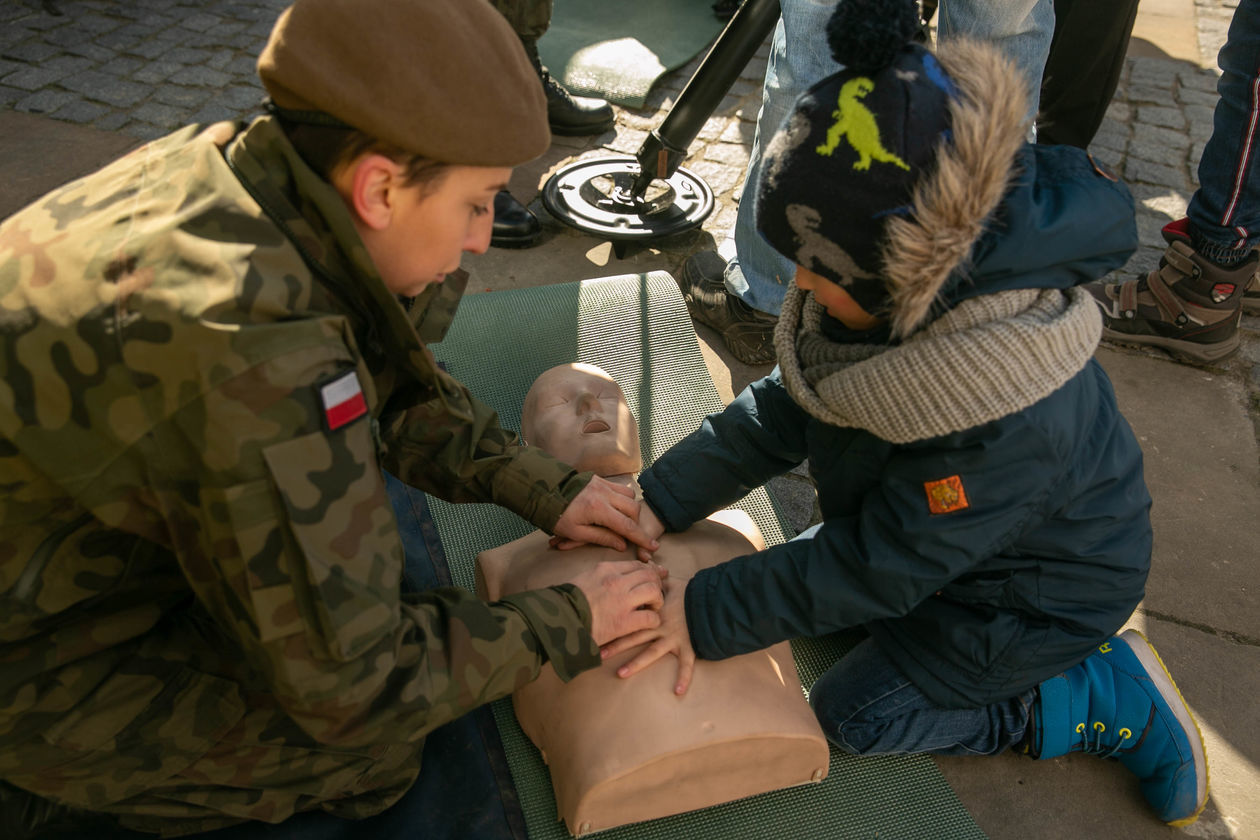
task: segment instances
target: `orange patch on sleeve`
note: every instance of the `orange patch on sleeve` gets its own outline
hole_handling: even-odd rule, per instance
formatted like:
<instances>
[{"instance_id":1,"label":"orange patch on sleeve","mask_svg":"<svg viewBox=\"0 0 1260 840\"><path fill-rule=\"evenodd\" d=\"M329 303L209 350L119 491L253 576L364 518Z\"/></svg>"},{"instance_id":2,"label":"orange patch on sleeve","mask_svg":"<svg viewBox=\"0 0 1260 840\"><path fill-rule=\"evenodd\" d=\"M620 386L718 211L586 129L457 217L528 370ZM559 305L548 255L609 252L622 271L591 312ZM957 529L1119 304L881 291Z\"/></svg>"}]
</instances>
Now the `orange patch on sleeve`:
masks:
<instances>
[{"instance_id":1,"label":"orange patch on sleeve","mask_svg":"<svg viewBox=\"0 0 1260 840\"><path fill-rule=\"evenodd\" d=\"M929 509L932 514L943 514L955 512L969 507L969 502L966 496L961 479L957 474L943 479L925 482L924 487L927 497Z\"/></svg>"}]
</instances>

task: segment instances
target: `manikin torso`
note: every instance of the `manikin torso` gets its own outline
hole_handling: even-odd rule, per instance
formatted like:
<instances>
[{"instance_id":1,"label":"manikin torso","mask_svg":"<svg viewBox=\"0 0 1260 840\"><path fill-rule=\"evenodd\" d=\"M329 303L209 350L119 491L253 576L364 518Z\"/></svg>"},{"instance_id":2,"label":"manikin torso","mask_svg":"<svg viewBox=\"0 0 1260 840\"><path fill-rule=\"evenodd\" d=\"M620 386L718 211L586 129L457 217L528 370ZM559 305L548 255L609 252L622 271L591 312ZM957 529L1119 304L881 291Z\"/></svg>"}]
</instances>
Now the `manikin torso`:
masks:
<instances>
[{"instance_id":1,"label":"manikin torso","mask_svg":"<svg viewBox=\"0 0 1260 840\"><path fill-rule=\"evenodd\" d=\"M827 743L803 694L789 645L782 642L767 649L719 661L698 661L689 690L681 698L673 692L678 660L667 656L632 678L619 678L615 670L641 650L636 648L605 660L601 666L563 684L548 664L538 679L513 693L514 710L523 730L541 751L551 773L558 811L572 835L582 835L825 778L830 757ZM478 594L492 601L511 593L559 584L599 560L633 557L633 549L623 552L592 545L564 551L550 548L548 535L540 531L480 554L475 562ZM558 425L539 420L556 388L543 388L543 399L531 399L549 375L560 377L563 386L605 373L581 365L545 372L526 399L525 432L527 438L584 469L598 446L571 440L585 429L616 437L620 423L633 423L627 408L617 421L622 392L606 390L602 409L591 398L585 408L571 388L566 399L551 400ZM741 510L722 511L682 533L663 535L654 559L679 583L701 569L764 548L762 537L750 517ZM605 469L638 465L637 431L631 444L621 434L622 459L604 457ZM558 417L571 411L578 417L572 422Z\"/></svg>"}]
</instances>

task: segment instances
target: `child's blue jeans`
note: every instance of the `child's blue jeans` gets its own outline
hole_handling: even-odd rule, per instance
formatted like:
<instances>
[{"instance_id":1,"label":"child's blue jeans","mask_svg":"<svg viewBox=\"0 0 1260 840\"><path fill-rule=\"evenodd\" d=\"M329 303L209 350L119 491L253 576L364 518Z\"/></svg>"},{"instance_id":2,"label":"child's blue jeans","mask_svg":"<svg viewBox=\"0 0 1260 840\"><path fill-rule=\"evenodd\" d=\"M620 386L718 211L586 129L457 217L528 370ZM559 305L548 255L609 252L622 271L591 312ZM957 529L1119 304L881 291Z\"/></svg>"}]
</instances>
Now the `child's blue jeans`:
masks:
<instances>
[{"instance_id":1,"label":"child's blue jeans","mask_svg":"<svg viewBox=\"0 0 1260 840\"><path fill-rule=\"evenodd\" d=\"M866 755L900 755L926 753L945 755L995 755L1022 741L1036 696L1035 688L1006 700L974 709L952 709L937 705L904 676L871 638L863 640L818 679L810 691L810 702L827 738L845 752ZM815 524L793 539L812 539L820 527Z\"/></svg>"},{"instance_id":2,"label":"child's blue jeans","mask_svg":"<svg viewBox=\"0 0 1260 840\"><path fill-rule=\"evenodd\" d=\"M827 738L847 753L870 755L898 755L924 753L947 755L994 755L1023 740L1036 690L976 709L949 709L939 706L902 675L872 639L864 639L816 682L810 693L810 702Z\"/></svg>"}]
</instances>

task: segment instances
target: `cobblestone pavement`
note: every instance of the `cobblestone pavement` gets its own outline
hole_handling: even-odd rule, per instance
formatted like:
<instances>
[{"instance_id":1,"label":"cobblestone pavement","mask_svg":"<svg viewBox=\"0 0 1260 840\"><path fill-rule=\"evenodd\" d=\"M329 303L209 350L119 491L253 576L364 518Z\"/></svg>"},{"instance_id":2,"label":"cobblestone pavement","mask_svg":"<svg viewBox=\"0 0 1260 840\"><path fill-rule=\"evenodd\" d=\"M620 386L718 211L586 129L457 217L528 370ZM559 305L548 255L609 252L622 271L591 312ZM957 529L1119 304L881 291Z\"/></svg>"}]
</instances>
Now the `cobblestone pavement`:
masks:
<instances>
[{"instance_id":1,"label":"cobblestone pavement","mask_svg":"<svg viewBox=\"0 0 1260 840\"><path fill-rule=\"evenodd\" d=\"M262 93L253 64L286 0L125 0L0 0L0 106L111 131L119 131L146 141L190 123L240 118L257 112Z\"/></svg>"}]
</instances>

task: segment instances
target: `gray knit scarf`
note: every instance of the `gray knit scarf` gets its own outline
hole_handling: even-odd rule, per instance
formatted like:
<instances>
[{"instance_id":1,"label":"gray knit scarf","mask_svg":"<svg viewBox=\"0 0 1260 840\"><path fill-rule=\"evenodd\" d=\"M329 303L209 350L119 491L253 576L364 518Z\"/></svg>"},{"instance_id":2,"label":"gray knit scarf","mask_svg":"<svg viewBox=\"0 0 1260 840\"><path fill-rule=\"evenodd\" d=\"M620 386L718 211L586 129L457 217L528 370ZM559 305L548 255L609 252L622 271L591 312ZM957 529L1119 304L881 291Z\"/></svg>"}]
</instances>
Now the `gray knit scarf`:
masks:
<instances>
[{"instance_id":1,"label":"gray knit scarf","mask_svg":"<svg viewBox=\"0 0 1260 840\"><path fill-rule=\"evenodd\" d=\"M792 285L788 290L775 333L775 345L784 382L793 399L815 418L834 426L861 428L891 443L907 443L971 428L1022 410L1054 392L1084 367L1100 340L1102 320L1090 295L1078 288L1013 290L967 299L898 345L840 344L825 338L821 331L822 308L811 295Z\"/></svg>"}]
</instances>

